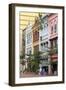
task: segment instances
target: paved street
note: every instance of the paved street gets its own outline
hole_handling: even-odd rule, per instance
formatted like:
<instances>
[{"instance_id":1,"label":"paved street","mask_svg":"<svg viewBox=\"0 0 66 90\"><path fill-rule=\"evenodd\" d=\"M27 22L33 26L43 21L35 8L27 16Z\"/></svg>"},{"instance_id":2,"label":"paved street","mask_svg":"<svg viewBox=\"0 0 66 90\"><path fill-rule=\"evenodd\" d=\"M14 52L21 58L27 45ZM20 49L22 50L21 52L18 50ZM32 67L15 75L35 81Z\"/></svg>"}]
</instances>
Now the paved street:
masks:
<instances>
[{"instance_id":1,"label":"paved street","mask_svg":"<svg viewBox=\"0 0 66 90\"><path fill-rule=\"evenodd\" d=\"M36 77L41 75L36 74L33 72L27 72L27 71L23 73L21 71L20 76L21 77Z\"/></svg>"},{"instance_id":2,"label":"paved street","mask_svg":"<svg viewBox=\"0 0 66 90\"><path fill-rule=\"evenodd\" d=\"M23 74L21 71L20 75L21 79L23 77L40 77L44 76L42 77L51 76L55 76L53 75L48 75L42 74L44 75L33 73L35 72L29 72L25 71Z\"/></svg>"}]
</instances>

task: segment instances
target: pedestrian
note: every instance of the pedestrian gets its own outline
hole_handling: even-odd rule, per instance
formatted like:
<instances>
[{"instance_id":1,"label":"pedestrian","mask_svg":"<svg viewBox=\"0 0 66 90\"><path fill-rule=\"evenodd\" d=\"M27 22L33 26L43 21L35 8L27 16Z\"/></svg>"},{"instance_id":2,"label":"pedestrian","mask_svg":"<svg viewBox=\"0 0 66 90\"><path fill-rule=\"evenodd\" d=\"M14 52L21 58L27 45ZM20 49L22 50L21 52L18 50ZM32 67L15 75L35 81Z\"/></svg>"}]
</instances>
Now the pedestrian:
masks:
<instances>
[{"instance_id":1,"label":"pedestrian","mask_svg":"<svg viewBox=\"0 0 66 90\"><path fill-rule=\"evenodd\" d=\"M40 67L39 71L39 75L41 75L42 68Z\"/></svg>"}]
</instances>

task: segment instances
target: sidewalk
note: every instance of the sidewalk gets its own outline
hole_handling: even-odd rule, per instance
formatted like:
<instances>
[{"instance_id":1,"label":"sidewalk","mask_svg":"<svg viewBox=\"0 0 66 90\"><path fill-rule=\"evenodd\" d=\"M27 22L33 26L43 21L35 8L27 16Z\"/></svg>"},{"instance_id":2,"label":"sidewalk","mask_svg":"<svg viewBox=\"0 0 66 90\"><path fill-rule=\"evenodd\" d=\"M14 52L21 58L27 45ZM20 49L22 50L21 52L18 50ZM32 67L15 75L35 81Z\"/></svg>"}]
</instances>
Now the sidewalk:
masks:
<instances>
[{"instance_id":1,"label":"sidewalk","mask_svg":"<svg viewBox=\"0 0 66 90\"><path fill-rule=\"evenodd\" d=\"M29 72L25 71L23 74L22 71L20 77L35 77L40 76L40 75L33 72Z\"/></svg>"},{"instance_id":2,"label":"sidewalk","mask_svg":"<svg viewBox=\"0 0 66 90\"><path fill-rule=\"evenodd\" d=\"M29 72L25 71L23 74L21 71L20 76L20 78L24 77L22 78L27 77L45 77L48 76L46 77L51 76L58 76L56 75L40 75L33 72Z\"/></svg>"}]
</instances>

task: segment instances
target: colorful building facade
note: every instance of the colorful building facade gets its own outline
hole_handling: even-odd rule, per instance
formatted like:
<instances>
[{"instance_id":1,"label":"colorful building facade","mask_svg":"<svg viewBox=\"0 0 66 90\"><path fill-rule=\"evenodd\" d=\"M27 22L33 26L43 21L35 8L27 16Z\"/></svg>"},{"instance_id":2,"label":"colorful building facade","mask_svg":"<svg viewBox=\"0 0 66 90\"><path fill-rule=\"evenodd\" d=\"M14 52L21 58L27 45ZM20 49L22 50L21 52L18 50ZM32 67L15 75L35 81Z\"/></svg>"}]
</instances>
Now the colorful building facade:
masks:
<instances>
[{"instance_id":1,"label":"colorful building facade","mask_svg":"<svg viewBox=\"0 0 66 90\"><path fill-rule=\"evenodd\" d=\"M29 54L27 55L32 54L32 26L33 25L29 24L26 29L25 34L25 54Z\"/></svg>"},{"instance_id":2,"label":"colorful building facade","mask_svg":"<svg viewBox=\"0 0 66 90\"><path fill-rule=\"evenodd\" d=\"M39 24L37 16L35 19L35 23L33 25L32 30L33 36L32 34L33 38L33 54L35 51L39 51Z\"/></svg>"},{"instance_id":3,"label":"colorful building facade","mask_svg":"<svg viewBox=\"0 0 66 90\"><path fill-rule=\"evenodd\" d=\"M49 39L49 43L51 50L52 53L50 57L52 63L51 65L52 73L55 74L53 73L57 74L57 72L58 66L57 68L58 64L57 66L58 62L58 26L57 28L58 22L58 15L56 14L50 14L48 18L48 25Z\"/></svg>"},{"instance_id":4,"label":"colorful building facade","mask_svg":"<svg viewBox=\"0 0 66 90\"><path fill-rule=\"evenodd\" d=\"M40 68L47 73L48 73L48 68L49 70L48 65L48 57L47 53L48 47L48 15L46 15L42 17L43 21L42 26L43 27L40 31L39 29L39 43L40 41L39 46L39 51L42 52L40 63L41 63Z\"/></svg>"},{"instance_id":5,"label":"colorful building facade","mask_svg":"<svg viewBox=\"0 0 66 90\"><path fill-rule=\"evenodd\" d=\"M25 58L31 54L35 54L33 53L37 51L41 52L40 64L39 65L39 70L41 70L45 72L46 72L47 75L56 75L58 74L57 70L58 72L58 64L57 66L58 62L58 26L57 28L58 22L58 15L56 14L47 14L43 16L42 17L43 22L42 25L42 29L40 29L39 17L36 17L35 20L34 24L30 24L21 32L23 32L22 36L24 40L24 42L22 41L23 45L22 44L23 48L23 51L25 55Z\"/></svg>"}]
</instances>

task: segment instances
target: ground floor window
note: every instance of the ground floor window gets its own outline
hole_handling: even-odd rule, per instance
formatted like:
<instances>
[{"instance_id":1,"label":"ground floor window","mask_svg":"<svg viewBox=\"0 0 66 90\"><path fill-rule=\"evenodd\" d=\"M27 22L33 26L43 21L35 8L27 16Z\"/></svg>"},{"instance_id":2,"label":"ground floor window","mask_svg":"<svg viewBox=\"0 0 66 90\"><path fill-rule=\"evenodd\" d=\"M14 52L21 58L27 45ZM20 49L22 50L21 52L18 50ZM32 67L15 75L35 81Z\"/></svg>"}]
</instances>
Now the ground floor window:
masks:
<instances>
[{"instance_id":1,"label":"ground floor window","mask_svg":"<svg viewBox=\"0 0 66 90\"><path fill-rule=\"evenodd\" d=\"M51 65L52 67L52 73L55 75L59 74L58 73L58 69L57 62L56 62Z\"/></svg>"},{"instance_id":2,"label":"ground floor window","mask_svg":"<svg viewBox=\"0 0 66 90\"><path fill-rule=\"evenodd\" d=\"M42 70L41 74L46 75L48 74L48 66L42 66Z\"/></svg>"}]
</instances>

